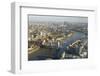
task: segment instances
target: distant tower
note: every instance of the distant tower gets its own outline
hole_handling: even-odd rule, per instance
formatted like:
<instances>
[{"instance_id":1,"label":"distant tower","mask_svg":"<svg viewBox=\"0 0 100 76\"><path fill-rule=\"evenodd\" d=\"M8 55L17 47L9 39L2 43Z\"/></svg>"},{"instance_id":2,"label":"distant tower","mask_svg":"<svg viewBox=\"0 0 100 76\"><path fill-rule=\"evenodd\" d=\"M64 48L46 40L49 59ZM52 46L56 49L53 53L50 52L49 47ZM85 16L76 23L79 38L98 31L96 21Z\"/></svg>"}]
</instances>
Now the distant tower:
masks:
<instances>
[{"instance_id":1,"label":"distant tower","mask_svg":"<svg viewBox=\"0 0 100 76\"><path fill-rule=\"evenodd\" d=\"M40 32L40 35L43 36L43 32Z\"/></svg>"},{"instance_id":2,"label":"distant tower","mask_svg":"<svg viewBox=\"0 0 100 76\"><path fill-rule=\"evenodd\" d=\"M42 45L45 45L46 41L47 40L43 40Z\"/></svg>"},{"instance_id":3,"label":"distant tower","mask_svg":"<svg viewBox=\"0 0 100 76\"><path fill-rule=\"evenodd\" d=\"M64 25L66 25L66 22L64 20Z\"/></svg>"},{"instance_id":4,"label":"distant tower","mask_svg":"<svg viewBox=\"0 0 100 76\"><path fill-rule=\"evenodd\" d=\"M58 49L60 46L60 41L58 41Z\"/></svg>"},{"instance_id":5,"label":"distant tower","mask_svg":"<svg viewBox=\"0 0 100 76\"><path fill-rule=\"evenodd\" d=\"M53 37L52 41L54 42L55 40Z\"/></svg>"}]
</instances>

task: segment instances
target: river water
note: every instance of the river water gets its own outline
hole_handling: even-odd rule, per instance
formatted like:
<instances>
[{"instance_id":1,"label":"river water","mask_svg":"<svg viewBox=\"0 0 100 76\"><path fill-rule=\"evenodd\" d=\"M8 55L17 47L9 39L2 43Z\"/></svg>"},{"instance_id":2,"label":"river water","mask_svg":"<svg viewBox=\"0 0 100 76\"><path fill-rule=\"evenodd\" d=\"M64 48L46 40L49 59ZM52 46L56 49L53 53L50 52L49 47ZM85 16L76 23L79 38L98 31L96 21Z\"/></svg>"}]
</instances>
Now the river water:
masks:
<instances>
[{"instance_id":1,"label":"river water","mask_svg":"<svg viewBox=\"0 0 100 76\"><path fill-rule=\"evenodd\" d=\"M77 40L82 39L84 36L86 39L86 34L84 33L78 32L74 32L71 37L70 37L65 40L64 41L64 42L60 48L59 46L58 52L59 50L58 55L59 56L66 50L67 46L68 46Z\"/></svg>"},{"instance_id":2,"label":"river water","mask_svg":"<svg viewBox=\"0 0 100 76\"><path fill-rule=\"evenodd\" d=\"M67 46L76 41L77 40L84 38L82 37L86 37L86 35L84 33L78 32L74 32L73 35L64 41L63 46Z\"/></svg>"}]
</instances>

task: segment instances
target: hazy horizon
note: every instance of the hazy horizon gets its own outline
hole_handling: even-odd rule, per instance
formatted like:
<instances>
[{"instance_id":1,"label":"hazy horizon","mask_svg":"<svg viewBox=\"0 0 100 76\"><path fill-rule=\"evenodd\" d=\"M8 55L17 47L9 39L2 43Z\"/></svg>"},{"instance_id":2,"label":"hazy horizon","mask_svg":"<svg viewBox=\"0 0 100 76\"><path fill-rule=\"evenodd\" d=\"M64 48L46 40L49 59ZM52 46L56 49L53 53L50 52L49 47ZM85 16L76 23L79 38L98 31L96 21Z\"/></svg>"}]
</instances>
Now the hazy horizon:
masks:
<instances>
[{"instance_id":1,"label":"hazy horizon","mask_svg":"<svg viewBox=\"0 0 100 76\"><path fill-rule=\"evenodd\" d=\"M75 22L84 23L88 23L88 17L84 17L72 16L51 16L37 15L29 15L28 18L29 23L34 22L65 22L63 21L68 22Z\"/></svg>"}]
</instances>

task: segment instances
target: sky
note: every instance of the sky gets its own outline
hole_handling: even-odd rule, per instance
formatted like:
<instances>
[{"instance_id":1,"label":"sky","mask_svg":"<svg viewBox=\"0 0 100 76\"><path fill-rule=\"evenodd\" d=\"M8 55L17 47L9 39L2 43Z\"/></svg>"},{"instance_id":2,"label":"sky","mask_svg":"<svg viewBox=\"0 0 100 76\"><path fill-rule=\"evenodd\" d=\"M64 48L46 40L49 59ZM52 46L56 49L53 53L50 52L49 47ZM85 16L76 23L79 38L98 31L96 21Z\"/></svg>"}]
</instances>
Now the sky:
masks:
<instances>
[{"instance_id":1,"label":"sky","mask_svg":"<svg viewBox=\"0 0 100 76\"><path fill-rule=\"evenodd\" d=\"M88 23L88 18L87 17L83 17L75 16L76 17L72 16L53 16L39 15L28 15L28 18L29 22L47 22L51 21L56 22L61 22L59 21L63 22L61 21L73 22L77 22Z\"/></svg>"}]
</instances>

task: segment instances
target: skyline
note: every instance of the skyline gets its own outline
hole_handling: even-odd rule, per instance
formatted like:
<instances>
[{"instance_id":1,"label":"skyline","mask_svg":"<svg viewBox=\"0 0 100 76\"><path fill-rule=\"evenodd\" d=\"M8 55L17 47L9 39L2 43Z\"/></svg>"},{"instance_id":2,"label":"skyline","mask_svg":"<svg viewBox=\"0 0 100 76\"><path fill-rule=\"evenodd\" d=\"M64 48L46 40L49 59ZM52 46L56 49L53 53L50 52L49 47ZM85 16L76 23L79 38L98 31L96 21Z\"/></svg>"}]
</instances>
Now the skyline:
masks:
<instances>
[{"instance_id":1,"label":"skyline","mask_svg":"<svg viewBox=\"0 0 100 76\"><path fill-rule=\"evenodd\" d=\"M28 21L29 23L34 22L65 22L63 21L68 22L75 22L84 23L88 23L88 17L82 17L74 16L76 17L72 16L49 16L45 15L47 16L41 15L29 15L28 17Z\"/></svg>"}]
</instances>

